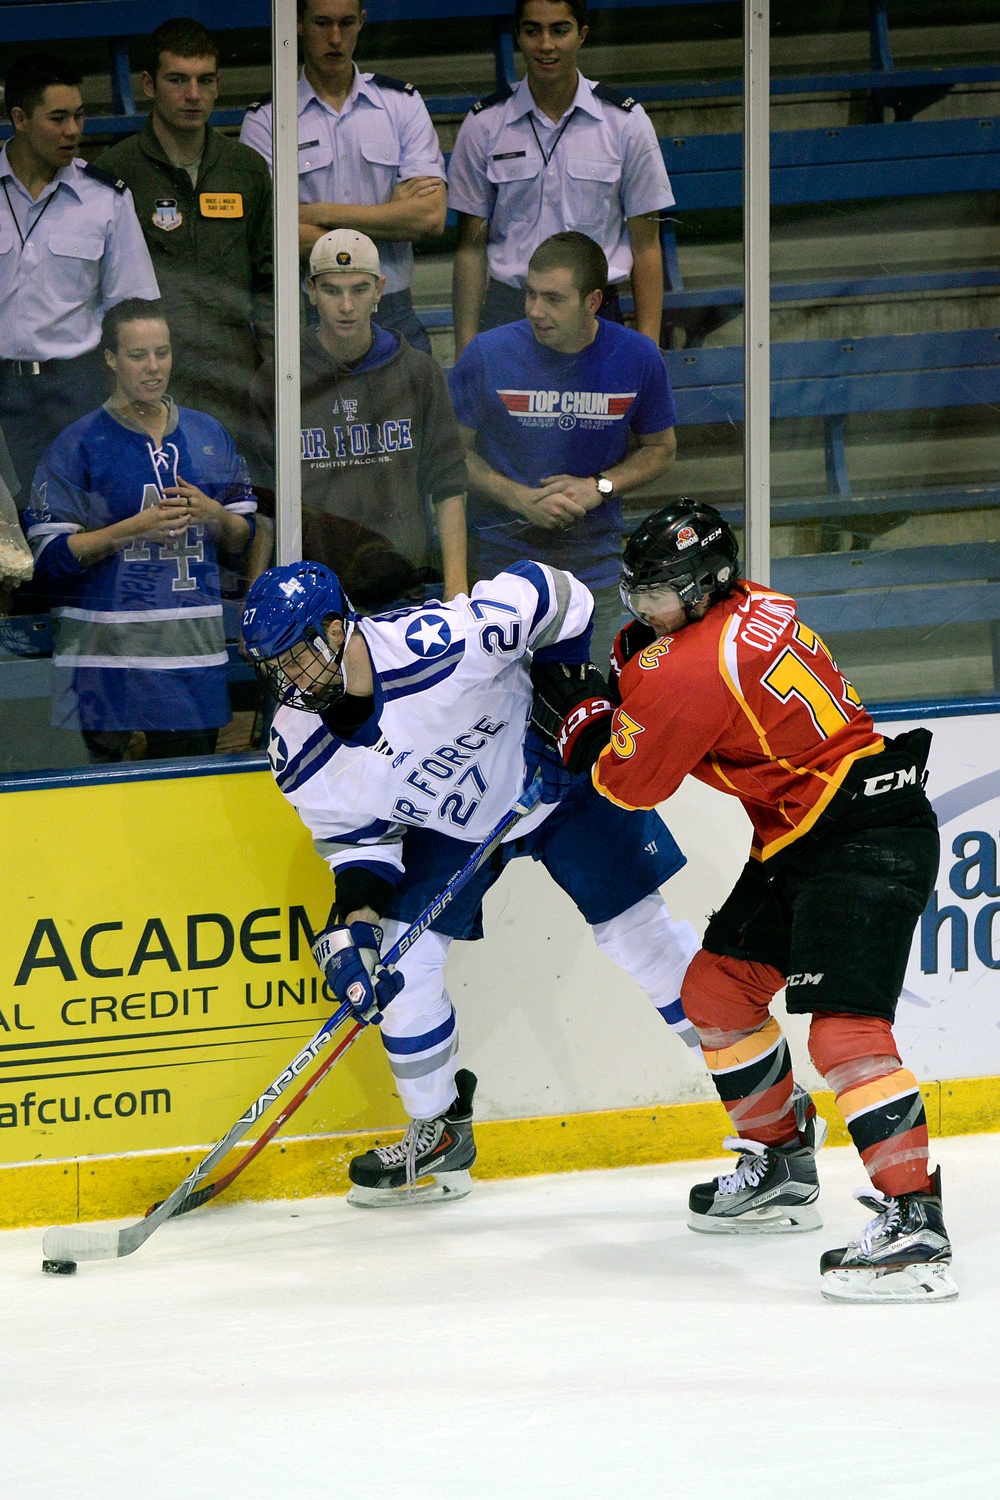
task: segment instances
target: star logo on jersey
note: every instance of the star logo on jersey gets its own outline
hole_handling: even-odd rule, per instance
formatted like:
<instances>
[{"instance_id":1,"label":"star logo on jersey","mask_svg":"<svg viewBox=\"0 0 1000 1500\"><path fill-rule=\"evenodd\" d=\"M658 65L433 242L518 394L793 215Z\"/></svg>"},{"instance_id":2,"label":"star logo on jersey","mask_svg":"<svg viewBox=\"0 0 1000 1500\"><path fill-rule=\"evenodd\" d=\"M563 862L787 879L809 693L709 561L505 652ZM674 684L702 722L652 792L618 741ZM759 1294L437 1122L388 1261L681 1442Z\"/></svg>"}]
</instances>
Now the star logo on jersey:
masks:
<instances>
[{"instance_id":1,"label":"star logo on jersey","mask_svg":"<svg viewBox=\"0 0 1000 1500\"><path fill-rule=\"evenodd\" d=\"M444 654L451 642L451 632L446 620L438 615L423 615L409 625L405 633L405 640L411 651L416 655L423 658L433 658Z\"/></svg>"},{"instance_id":2,"label":"star logo on jersey","mask_svg":"<svg viewBox=\"0 0 1000 1500\"><path fill-rule=\"evenodd\" d=\"M275 773L279 773L284 770L287 765L289 757L287 744L281 735L272 727L267 751L269 760Z\"/></svg>"}]
</instances>

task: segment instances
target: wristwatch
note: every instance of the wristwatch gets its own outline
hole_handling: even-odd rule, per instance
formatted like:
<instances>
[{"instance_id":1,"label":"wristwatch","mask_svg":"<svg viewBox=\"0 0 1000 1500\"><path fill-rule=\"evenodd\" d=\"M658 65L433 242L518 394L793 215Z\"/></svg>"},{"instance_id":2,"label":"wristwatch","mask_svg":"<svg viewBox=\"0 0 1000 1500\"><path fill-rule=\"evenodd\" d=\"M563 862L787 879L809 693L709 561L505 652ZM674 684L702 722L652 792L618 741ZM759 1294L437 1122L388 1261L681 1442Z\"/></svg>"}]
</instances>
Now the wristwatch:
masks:
<instances>
[{"instance_id":1,"label":"wristwatch","mask_svg":"<svg viewBox=\"0 0 1000 1500\"><path fill-rule=\"evenodd\" d=\"M614 482L601 472L591 476L596 483L599 494L605 498L611 496L614 490Z\"/></svg>"}]
</instances>

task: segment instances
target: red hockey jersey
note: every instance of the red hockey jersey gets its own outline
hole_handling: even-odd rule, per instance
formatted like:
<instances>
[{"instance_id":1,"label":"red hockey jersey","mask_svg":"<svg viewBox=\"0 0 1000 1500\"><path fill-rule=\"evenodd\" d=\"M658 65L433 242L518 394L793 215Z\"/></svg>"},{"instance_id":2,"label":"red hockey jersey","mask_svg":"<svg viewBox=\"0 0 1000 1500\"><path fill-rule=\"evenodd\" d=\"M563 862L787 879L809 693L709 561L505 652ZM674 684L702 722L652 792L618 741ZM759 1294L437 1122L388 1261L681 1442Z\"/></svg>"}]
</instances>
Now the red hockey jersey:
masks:
<instances>
[{"instance_id":1,"label":"red hockey jersey","mask_svg":"<svg viewBox=\"0 0 1000 1500\"><path fill-rule=\"evenodd\" d=\"M704 618L654 642L625 665L620 682L622 702L614 717L611 741L593 769L594 785L607 798L626 808L650 808L672 795L687 774L740 799L755 828L751 856L765 861L808 832L831 801L855 761L885 748L851 684L843 677L821 639L797 618L794 600L747 581L727 599L711 607Z\"/></svg>"}]
</instances>

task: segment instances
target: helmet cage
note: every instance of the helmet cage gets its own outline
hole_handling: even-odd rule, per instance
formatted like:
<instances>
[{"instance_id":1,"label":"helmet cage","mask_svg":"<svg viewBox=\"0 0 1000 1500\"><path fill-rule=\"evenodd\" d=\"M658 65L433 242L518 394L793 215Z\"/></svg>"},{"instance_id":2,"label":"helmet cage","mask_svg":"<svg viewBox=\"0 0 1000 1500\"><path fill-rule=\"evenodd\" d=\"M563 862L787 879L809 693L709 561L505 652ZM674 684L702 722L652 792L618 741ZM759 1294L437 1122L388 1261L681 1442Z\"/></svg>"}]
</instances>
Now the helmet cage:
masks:
<instances>
[{"instance_id":1,"label":"helmet cage","mask_svg":"<svg viewBox=\"0 0 1000 1500\"><path fill-rule=\"evenodd\" d=\"M343 666L344 651L353 628L353 620L346 621L344 640L336 652L332 651L325 634L326 621L341 617L329 614L317 625L310 626L303 637L286 651L277 656L253 663L256 675L268 693L279 705L308 712L323 713L343 698L346 692L346 676Z\"/></svg>"}]
</instances>

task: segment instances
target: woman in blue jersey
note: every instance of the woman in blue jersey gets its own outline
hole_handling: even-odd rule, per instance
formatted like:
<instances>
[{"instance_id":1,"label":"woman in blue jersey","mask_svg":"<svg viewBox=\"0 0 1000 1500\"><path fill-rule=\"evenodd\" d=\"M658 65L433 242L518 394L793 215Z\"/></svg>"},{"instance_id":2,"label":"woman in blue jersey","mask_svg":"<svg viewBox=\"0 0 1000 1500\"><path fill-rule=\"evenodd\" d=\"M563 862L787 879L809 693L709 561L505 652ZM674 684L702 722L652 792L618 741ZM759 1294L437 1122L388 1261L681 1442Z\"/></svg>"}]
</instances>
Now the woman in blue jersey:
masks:
<instances>
[{"instance_id":1,"label":"woman in blue jersey","mask_svg":"<svg viewBox=\"0 0 1000 1500\"><path fill-rule=\"evenodd\" d=\"M217 555L242 556L252 539L256 506L245 466L226 430L210 415L176 406L167 393L172 361L169 329L160 303L130 298L106 313L102 333L103 354L114 379L114 391L102 407L66 428L45 452L37 470L25 527L35 558L36 574L53 592L54 725L81 730L93 762L123 760L133 732L144 731L149 757L212 753L220 727L230 721L226 646Z\"/></svg>"}]
</instances>

